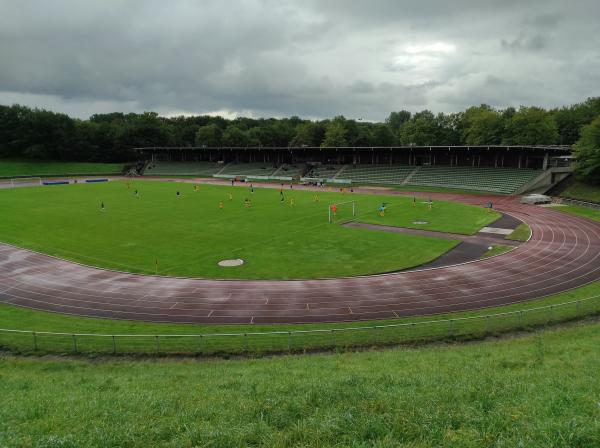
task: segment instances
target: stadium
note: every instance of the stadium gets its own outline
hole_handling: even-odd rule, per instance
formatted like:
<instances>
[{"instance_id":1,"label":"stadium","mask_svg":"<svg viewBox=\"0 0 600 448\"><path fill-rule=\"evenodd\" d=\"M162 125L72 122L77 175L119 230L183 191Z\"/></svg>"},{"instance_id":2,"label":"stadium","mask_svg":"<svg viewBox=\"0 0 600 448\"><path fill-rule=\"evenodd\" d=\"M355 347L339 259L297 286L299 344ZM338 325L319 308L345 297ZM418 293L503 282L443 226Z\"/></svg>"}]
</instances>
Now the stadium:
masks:
<instances>
[{"instance_id":1,"label":"stadium","mask_svg":"<svg viewBox=\"0 0 600 448\"><path fill-rule=\"evenodd\" d=\"M482 309L552 296L598 280L598 224L556 212L553 208L522 204L520 193L550 191L571 175L569 147L545 147L251 148L135 148L142 158L125 171L126 176L101 178L14 178L4 183L11 187L43 184L40 188L10 189L3 195L23 210L5 223L3 302L15 305L69 314L117 319L205 324L290 324L384 320ZM26 222L46 222L43 236L28 228ZM42 193L47 207L36 206ZM94 228L93 238L85 229ZM71 213L73 203L81 204Z\"/></svg>"},{"instance_id":2,"label":"stadium","mask_svg":"<svg viewBox=\"0 0 600 448\"><path fill-rule=\"evenodd\" d=\"M78 412L105 412L125 405L140 389L124 383L141 377L140 387L159 387L154 383L165 374L190 386L196 369L177 359L261 358L284 379L290 364L294 373L312 369L319 353L334 353L330 370L338 358L349 362L342 376L370 378L368 364L386 372L385 362L397 363L399 355L424 372L447 356L444 348L427 349L433 344L449 344L464 363L487 373L474 376L451 370L463 383L495 394L499 387L486 384L484 376L507 376L482 360L473 365L471 341L483 341L483 357L516 357L535 364L582 346L593 355L594 334L593 318L600 310L600 220L595 189L574 179L571 148L562 146L265 148L205 147L134 147L129 151L138 158L127 163L43 162L11 158L0 161L0 208L4 211L0 227L0 346L8 358L8 394L31 382L33 365L60 370L74 362L65 357L102 359L93 374L82 374L103 392L106 378L120 378L118 387L108 386L111 402L85 411L90 393L85 388L61 386L60 393L32 388L47 401L76 399ZM328 395L350 390L348 398L321 401L315 388L309 404L295 392L282 394L305 409L322 405L336 418L354 399L356 387L344 388L337 374L319 378ZM246 412L235 408L228 415L237 433L195 436L187 430L165 429L168 438L219 440L226 445L247 445L255 433L238 426ZM80 427L75 437L70 427L74 421L60 412L61 428L47 431L95 445L105 438ZM261 400L273 400L271 391L243 363L225 369L245 378L240 387L260 387ZM205 370L209 383L219 388L213 399L240 400L230 379L217 377L208 363ZM432 411L440 406L429 399L404 409ZM427 375L428 388L443 393L434 384L449 373ZM171 391L179 402L191 413L198 405ZM271 378L278 388L297 388L298 379L286 384ZM245 405L254 410L253 394L242 393ZM573 394L582 386L572 381L562 393ZM28 430L37 433L36 419L25 417ZM533 362L528 350L529 337L537 343ZM389 414L392 404L387 397L379 418ZM167 365L147 366L145 359L162 359ZM136 438L153 444L156 438L138 432ZM385 387L395 397L405 396L394 386ZM126 419L137 428L145 427L137 417ZM21 420L9 405L8 421ZM314 441L320 437L309 428L302 431ZM115 424L114 418L96 417L103 424ZM379 394L383 389L371 384L369 393ZM430 349L438 361L422 356ZM56 355L57 361L32 361ZM389 348L391 355L371 354ZM125 433L114 433L121 445ZM48 441L45 430L36 437ZM359 423L362 432L370 423ZM500 387L513 394L512 386Z\"/></svg>"},{"instance_id":3,"label":"stadium","mask_svg":"<svg viewBox=\"0 0 600 448\"><path fill-rule=\"evenodd\" d=\"M599 447L600 437L600 115L596 3L468 2L270 2L264 1L84 2L1 2L0 81L0 447L70 448L81 447L345 447L360 448Z\"/></svg>"}]
</instances>

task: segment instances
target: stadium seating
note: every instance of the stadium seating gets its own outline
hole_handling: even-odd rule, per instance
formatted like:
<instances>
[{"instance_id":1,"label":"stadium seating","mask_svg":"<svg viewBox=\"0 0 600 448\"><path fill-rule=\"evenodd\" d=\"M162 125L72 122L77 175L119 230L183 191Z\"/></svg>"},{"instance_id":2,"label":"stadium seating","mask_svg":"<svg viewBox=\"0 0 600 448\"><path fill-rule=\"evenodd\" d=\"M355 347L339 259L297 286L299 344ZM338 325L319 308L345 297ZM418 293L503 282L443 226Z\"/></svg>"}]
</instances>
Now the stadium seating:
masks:
<instances>
[{"instance_id":1,"label":"stadium seating","mask_svg":"<svg viewBox=\"0 0 600 448\"><path fill-rule=\"evenodd\" d=\"M334 178L337 173L345 166L343 165L320 165L315 167L307 173L305 177L329 179Z\"/></svg>"},{"instance_id":2,"label":"stadium seating","mask_svg":"<svg viewBox=\"0 0 600 448\"><path fill-rule=\"evenodd\" d=\"M193 175L197 176L208 177L220 171L224 166L215 162L150 162L143 173L145 175L157 176L176 175Z\"/></svg>"},{"instance_id":3,"label":"stadium seating","mask_svg":"<svg viewBox=\"0 0 600 448\"><path fill-rule=\"evenodd\" d=\"M413 185L485 191L508 194L514 193L521 187L536 177L541 171L529 169L458 166L425 166L419 167L404 165L316 165L304 177L327 179L348 180L354 183L363 184ZM305 169L305 164L285 164L278 167L269 162L235 163L224 165L213 162L155 162L149 164L144 174L157 176L166 175L182 175L211 176L217 174L227 177L240 176L254 176L299 177Z\"/></svg>"},{"instance_id":4,"label":"stadium seating","mask_svg":"<svg viewBox=\"0 0 600 448\"><path fill-rule=\"evenodd\" d=\"M409 174L413 171L415 167L398 165L391 165L354 165L348 166L337 176L340 178L348 179L356 183L394 184L401 184Z\"/></svg>"},{"instance_id":5,"label":"stadium seating","mask_svg":"<svg viewBox=\"0 0 600 448\"><path fill-rule=\"evenodd\" d=\"M305 168L305 164L300 163L298 164L284 164L276 171L275 176L282 176L297 177L301 176Z\"/></svg>"},{"instance_id":6,"label":"stadium seating","mask_svg":"<svg viewBox=\"0 0 600 448\"><path fill-rule=\"evenodd\" d=\"M224 175L247 176L270 176L278 169L270 162L264 162L258 163L252 162L254 163L231 163L226 166L219 174Z\"/></svg>"},{"instance_id":7,"label":"stadium seating","mask_svg":"<svg viewBox=\"0 0 600 448\"><path fill-rule=\"evenodd\" d=\"M509 194L515 192L522 186L537 176L541 171L528 169L507 168L477 167L424 166L419 169L409 180L408 184L413 185L466 189L486 191Z\"/></svg>"}]
</instances>

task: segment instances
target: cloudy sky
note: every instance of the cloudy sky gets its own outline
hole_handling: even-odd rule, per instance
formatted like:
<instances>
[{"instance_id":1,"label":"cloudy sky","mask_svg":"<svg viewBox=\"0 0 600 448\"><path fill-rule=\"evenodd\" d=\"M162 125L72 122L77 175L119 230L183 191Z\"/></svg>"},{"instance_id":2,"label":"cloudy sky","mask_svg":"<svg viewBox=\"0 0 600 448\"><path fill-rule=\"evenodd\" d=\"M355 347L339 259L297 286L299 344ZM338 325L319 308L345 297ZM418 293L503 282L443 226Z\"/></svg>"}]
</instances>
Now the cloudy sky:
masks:
<instances>
[{"instance_id":1,"label":"cloudy sky","mask_svg":"<svg viewBox=\"0 0 600 448\"><path fill-rule=\"evenodd\" d=\"M153 110L165 115L216 113L226 116L279 117L297 115L308 118L323 118L341 114L351 118L381 121L392 111L404 109L454 112L483 102L499 107L526 105L560 106L600 95L600 0L422 0L418 1L384 0L213 0L86 0L0 0L0 104L18 103L60 111L85 119L92 113Z\"/></svg>"}]
</instances>

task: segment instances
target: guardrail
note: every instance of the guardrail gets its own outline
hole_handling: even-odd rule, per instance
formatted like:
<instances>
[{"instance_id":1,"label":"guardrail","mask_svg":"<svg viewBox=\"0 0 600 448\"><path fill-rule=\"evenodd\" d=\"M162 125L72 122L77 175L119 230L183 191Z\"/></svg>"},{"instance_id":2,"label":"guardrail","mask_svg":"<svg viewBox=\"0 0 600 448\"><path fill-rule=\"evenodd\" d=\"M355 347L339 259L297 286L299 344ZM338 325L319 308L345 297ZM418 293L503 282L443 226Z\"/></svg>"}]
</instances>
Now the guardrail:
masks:
<instances>
[{"instance_id":1,"label":"guardrail","mask_svg":"<svg viewBox=\"0 0 600 448\"><path fill-rule=\"evenodd\" d=\"M300 330L259 332L176 334L106 334L55 332L9 329L0 329L0 347L17 353L104 354L177 354L209 356L214 355L255 355L271 353L294 353L319 350L329 350L362 347L408 344L447 340L474 339L496 334L536 327L600 313L600 295L563 303L521 310L466 317L376 325Z\"/></svg>"}]
</instances>

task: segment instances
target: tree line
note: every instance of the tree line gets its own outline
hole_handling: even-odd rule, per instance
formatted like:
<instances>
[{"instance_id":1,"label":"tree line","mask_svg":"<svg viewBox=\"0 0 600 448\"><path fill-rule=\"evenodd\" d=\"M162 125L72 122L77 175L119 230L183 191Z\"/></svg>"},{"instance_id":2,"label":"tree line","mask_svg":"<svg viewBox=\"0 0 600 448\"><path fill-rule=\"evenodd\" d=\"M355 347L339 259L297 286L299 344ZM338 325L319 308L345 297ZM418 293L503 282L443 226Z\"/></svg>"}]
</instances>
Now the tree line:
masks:
<instances>
[{"instance_id":1,"label":"tree line","mask_svg":"<svg viewBox=\"0 0 600 448\"><path fill-rule=\"evenodd\" d=\"M0 106L0 157L23 157L37 159L92 161L129 161L136 158L133 147L154 146L266 147L389 146L414 145L502 145L575 144L579 155L593 162L586 172L588 177L599 176L594 160L600 158L594 151L600 144L600 136L592 130L600 126L596 117L600 117L600 96L570 106L548 110L537 107L506 108L500 110L484 104L456 113L433 113L429 110L413 113L405 110L392 112L382 124L348 119L342 116L316 121L302 119L298 117L257 119L242 117L230 120L217 116L191 116L163 117L154 112L94 114L87 120L74 119L64 114L18 105Z\"/></svg>"}]
</instances>

